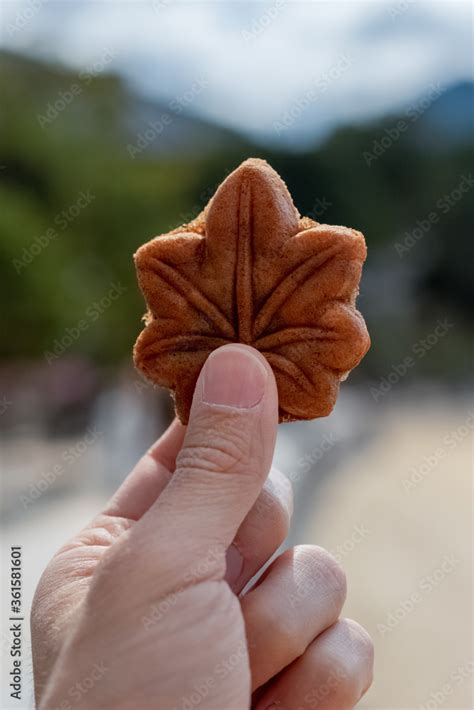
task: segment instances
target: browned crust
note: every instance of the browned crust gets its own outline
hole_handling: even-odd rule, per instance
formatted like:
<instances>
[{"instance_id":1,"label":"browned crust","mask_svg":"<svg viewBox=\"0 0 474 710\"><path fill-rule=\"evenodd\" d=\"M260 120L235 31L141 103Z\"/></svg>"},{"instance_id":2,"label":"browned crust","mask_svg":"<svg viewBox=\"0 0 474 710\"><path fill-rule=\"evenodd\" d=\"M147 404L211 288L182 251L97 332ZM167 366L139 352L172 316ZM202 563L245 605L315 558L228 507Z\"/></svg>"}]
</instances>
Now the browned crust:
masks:
<instances>
[{"instance_id":1,"label":"browned crust","mask_svg":"<svg viewBox=\"0 0 474 710\"><path fill-rule=\"evenodd\" d=\"M331 412L337 397L340 383L360 361L369 348L370 340L363 318L355 308L362 265L366 257L365 241L362 233L345 227L324 225L299 215L284 182L264 160L248 159L226 178L206 207L193 221L143 245L135 255L138 280L148 306L144 329L135 344L134 361L137 368L152 382L170 389L175 397L177 415L183 423L187 422L196 381L202 366L212 350L227 342L242 342L257 348L266 357L274 372L279 394L280 422L325 416Z\"/></svg>"}]
</instances>

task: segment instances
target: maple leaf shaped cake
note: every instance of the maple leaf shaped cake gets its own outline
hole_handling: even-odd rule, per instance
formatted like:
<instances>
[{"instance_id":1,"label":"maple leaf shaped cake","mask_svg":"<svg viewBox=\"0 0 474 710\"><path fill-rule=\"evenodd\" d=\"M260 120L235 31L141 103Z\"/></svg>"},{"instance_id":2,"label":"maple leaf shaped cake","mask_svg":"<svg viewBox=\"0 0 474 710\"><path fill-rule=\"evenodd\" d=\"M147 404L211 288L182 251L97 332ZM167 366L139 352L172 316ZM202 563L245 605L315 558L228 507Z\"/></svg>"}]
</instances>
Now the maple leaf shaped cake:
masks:
<instances>
[{"instance_id":1,"label":"maple leaf shaped cake","mask_svg":"<svg viewBox=\"0 0 474 710\"><path fill-rule=\"evenodd\" d=\"M355 308L362 265L366 257L365 241L362 233L345 227L324 225L300 216L282 179L264 160L248 159L226 178L201 214L191 223L153 239L139 248L135 256L139 283L147 303L146 326L138 338L134 351L134 364L152 382L171 389L174 394L177 414L183 423L187 423L195 385L200 371L210 352L226 343L239 342L253 346L263 354L273 369L278 388L280 422L328 416L335 404L340 383L360 361L369 348L370 340L363 318Z\"/></svg>"}]
</instances>

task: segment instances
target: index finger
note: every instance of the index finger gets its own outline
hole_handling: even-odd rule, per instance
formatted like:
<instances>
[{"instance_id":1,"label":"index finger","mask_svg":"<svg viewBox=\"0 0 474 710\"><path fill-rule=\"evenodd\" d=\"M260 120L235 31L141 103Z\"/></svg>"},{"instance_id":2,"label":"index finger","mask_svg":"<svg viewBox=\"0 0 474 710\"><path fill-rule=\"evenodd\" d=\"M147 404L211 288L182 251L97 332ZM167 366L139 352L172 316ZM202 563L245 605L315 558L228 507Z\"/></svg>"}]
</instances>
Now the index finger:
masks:
<instances>
[{"instance_id":1,"label":"index finger","mask_svg":"<svg viewBox=\"0 0 474 710\"><path fill-rule=\"evenodd\" d=\"M175 469L177 455L181 449L186 429L186 427L175 418L171 425L143 456L137 463L133 469L110 500L103 511L105 515L121 517L136 521L142 517L156 500L167 485Z\"/></svg>"}]
</instances>

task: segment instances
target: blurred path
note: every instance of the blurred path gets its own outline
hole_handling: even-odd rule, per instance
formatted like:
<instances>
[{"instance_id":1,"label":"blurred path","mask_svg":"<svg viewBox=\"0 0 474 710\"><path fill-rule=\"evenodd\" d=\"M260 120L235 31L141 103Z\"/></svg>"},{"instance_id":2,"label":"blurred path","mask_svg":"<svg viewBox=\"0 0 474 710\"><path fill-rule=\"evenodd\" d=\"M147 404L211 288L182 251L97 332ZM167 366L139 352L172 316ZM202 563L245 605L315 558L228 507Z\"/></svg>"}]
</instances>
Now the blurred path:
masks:
<instances>
[{"instance_id":1,"label":"blurred path","mask_svg":"<svg viewBox=\"0 0 474 710\"><path fill-rule=\"evenodd\" d=\"M471 567L472 537L471 439L472 426L467 401L428 396L375 404L366 391L344 387L334 413L326 419L280 427L275 462L292 479L295 491L294 521L288 544L310 541L332 550L348 573L349 593L345 613L367 626L376 643L376 680L370 695L359 706L368 710L465 710L472 707L472 590ZM35 586L44 567L57 548L95 514L127 470L117 462L119 452L116 448L112 468L108 453L118 437L99 437L25 510L19 498L31 490L30 481L39 479L62 456L57 444L44 441L42 458L38 448L21 446L17 456L24 464L16 470L7 452L8 471L17 473L5 489L8 514L2 525L2 552L7 554L10 545L23 545L24 609L29 610ZM2 710L33 708L30 664L27 651L28 627L26 623L24 699L20 702L8 698L6 643L2 643ZM7 618L6 599L2 600L3 621Z\"/></svg>"},{"instance_id":2,"label":"blurred path","mask_svg":"<svg viewBox=\"0 0 474 710\"><path fill-rule=\"evenodd\" d=\"M312 497L313 515L305 516L294 535L297 540L316 543L329 549L339 558L348 575L349 592L344 614L362 622L370 632L376 644L376 673L373 688L359 707L374 710L455 710L472 708L473 657L472 649L472 430L474 419L466 401L455 402L422 400L417 404L412 402L380 412L377 435L362 448L354 451L314 490Z\"/></svg>"}]
</instances>

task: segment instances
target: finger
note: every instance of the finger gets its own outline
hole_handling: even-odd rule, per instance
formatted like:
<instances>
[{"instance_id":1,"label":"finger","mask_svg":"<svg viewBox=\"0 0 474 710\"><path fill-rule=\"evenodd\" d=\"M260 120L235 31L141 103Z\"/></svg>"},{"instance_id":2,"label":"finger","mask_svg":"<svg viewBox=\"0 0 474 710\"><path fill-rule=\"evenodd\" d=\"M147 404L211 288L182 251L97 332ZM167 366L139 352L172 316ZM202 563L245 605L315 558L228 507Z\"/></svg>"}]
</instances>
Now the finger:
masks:
<instances>
[{"instance_id":1,"label":"finger","mask_svg":"<svg viewBox=\"0 0 474 710\"><path fill-rule=\"evenodd\" d=\"M169 427L136 464L134 468L121 485L107 505L103 513L107 515L127 518L133 520L138 520L149 508L155 501L168 483L175 468L176 457L182 445L186 428L179 421L175 419Z\"/></svg>"},{"instance_id":2,"label":"finger","mask_svg":"<svg viewBox=\"0 0 474 710\"><path fill-rule=\"evenodd\" d=\"M285 475L273 467L258 498L241 525L233 542L227 552L226 559L226 574L225 578L235 593L239 594L245 586L252 578L265 564L277 550L287 536L293 508L293 500L291 483Z\"/></svg>"},{"instance_id":3,"label":"finger","mask_svg":"<svg viewBox=\"0 0 474 710\"><path fill-rule=\"evenodd\" d=\"M137 574L157 575L156 565L149 561L159 560L161 588L166 589L166 571L170 572L170 582L174 588L177 573L189 577L191 569L194 583L206 578L223 578L225 573L225 552L233 540L242 522L257 498L270 469L276 435L278 412L276 384L270 366L256 350L244 345L232 344L215 350L206 361L197 383L183 447L177 458L175 473L163 493L130 532L129 543ZM147 559L135 551L147 549Z\"/></svg>"},{"instance_id":4,"label":"finger","mask_svg":"<svg viewBox=\"0 0 474 710\"><path fill-rule=\"evenodd\" d=\"M338 619L345 599L346 591L345 575L334 558L326 551L316 546L304 545L285 552L272 563L257 586L242 599L241 606L245 621L252 675L252 689L258 688L300 656L314 639Z\"/></svg>"},{"instance_id":5,"label":"finger","mask_svg":"<svg viewBox=\"0 0 474 710\"><path fill-rule=\"evenodd\" d=\"M275 681L269 683L262 697L256 706L256 710L267 710L274 707L289 710L302 710L313 708L320 710L351 710L372 684L374 652L372 640L366 631L357 623L348 619L342 619L325 631L309 645L304 654L281 673Z\"/></svg>"}]
</instances>

